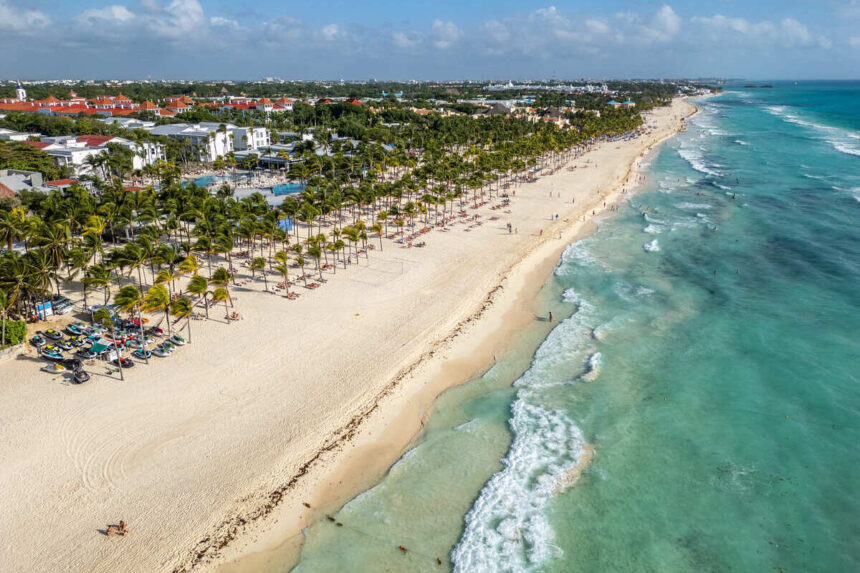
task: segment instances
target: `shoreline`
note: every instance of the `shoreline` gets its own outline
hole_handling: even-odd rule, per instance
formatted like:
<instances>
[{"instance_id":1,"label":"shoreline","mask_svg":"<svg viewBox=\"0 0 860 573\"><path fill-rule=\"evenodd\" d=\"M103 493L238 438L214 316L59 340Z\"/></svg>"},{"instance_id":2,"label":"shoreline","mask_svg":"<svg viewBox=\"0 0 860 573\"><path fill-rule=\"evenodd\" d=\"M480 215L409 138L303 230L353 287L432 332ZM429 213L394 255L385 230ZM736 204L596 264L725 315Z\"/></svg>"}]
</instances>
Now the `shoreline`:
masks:
<instances>
[{"instance_id":1,"label":"shoreline","mask_svg":"<svg viewBox=\"0 0 860 573\"><path fill-rule=\"evenodd\" d=\"M268 565L294 566L301 557L302 529L337 509L382 479L389 469L421 436L429 409L438 397L447 390L469 381L492 367L496 357L508 351L517 338L517 333L533 324L539 312L537 296L556 267L560 256L569 245L597 231L598 223L592 218L569 222L554 239L546 239L534 245L525 256L504 271L501 279L487 295L480 309L462 321L443 343L450 342L455 346L441 349L445 354L436 357L437 346L418 360L409 370L392 382L395 386L409 376L426 375L430 380L411 394L394 397L382 408L401 410L379 429L380 420L367 421L376 425L350 445L351 451L341 452L341 459L328 462L337 466L326 476L310 476L326 482L306 490L298 489L286 501L300 502L300 491L310 503L310 512L290 521L285 502L275 513L274 524L240 547L227 548L216 573L250 573ZM647 154L682 131L680 123L672 132L642 147L629 166L623 179L615 183L610 191L585 208L585 213L604 199L608 208L617 205L623 196L622 191L627 185L638 186L632 179ZM581 462L560 488L572 487L597 453L593 445L586 444ZM543 331L542 341L558 321L549 326L532 328ZM693 109L683 117L686 121L700 110L692 103ZM598 217L606 212L606 207L594 208ZM449 362L445 364L425 364L432 360ZM409 438L397 440L392 434L405 435ZM390 396L388 387L380 399ZM422 368L431 372L419 372Z\"/></svg>"},{"instance_id":2,"label":"shoreline","mask_svg":"<svg viewBox=\"0 0 860 573\"><path fill-rule=\"evenodd\" d=\"M657 124L655 131L630 141L607 142L573 162L580 168L560 171L518 189L509 214L472 231L457 225L452 233L432 232L426 249L409 249L386 242L385 251L340 272L326 287L292 302L252 288L236 287L234 299L246 320L228 323L214 319L195 328L193 342L174 357L129 371L124 382L96 373L91 384L70 388L37 372L32 355L0 363L0 389L7 398L0 406L0 456L10 461L0 469L0 484L12 502L0 510L0 533L7 541L0 559L9 570L75 570L178 571L240 567L262 551L289 545L306 524L378 479L420 433L422 422L437 395L485 370L513 342L511 334L543 313L534 298L569 242L597 226L587 213L619 199L645 152L676 133L682 121L695 107L681 99L648 114L646 124ZM126 539L107 539L97 531L117 519L125 519L133 533ZM510 236L504 228L505 219L515 223L517 232Z\"/></svg>"}]
</instances>

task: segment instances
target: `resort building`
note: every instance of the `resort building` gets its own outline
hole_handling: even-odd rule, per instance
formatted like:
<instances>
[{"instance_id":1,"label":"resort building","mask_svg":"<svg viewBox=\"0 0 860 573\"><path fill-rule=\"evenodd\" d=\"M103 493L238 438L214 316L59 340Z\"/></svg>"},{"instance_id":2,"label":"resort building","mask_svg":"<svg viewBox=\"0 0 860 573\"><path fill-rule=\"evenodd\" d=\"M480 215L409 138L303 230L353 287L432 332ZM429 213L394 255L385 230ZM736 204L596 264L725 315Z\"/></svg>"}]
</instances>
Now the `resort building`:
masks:
<instances>
[{"instance_id":1,"label":"resort building","mask_svg":"<svg viewBox=\"0 0 860 573\"><path fill-rule=\"evenodd\" d=\"M233 136L233 151L255 150L265 148L271 144L271 132L268 128L262 127L241 127L228 123L200 122L199 126L211 131L215 131L224 128Z\"/></svg>"},{"instance_id":2,"label":"resort building","mask_svg":"<svg viewBox=\"0 0 860 573\"><path fill-rule=\"evenodd\" d=\"M0 128L0 140L21 142L40 138L40 134L36 133L30 133L18 132L10 129Z\"/></svg>"},{"instance_id":3,"label":"resort building","mask_svg":"<svg viewBox=\"0 0 860 573\"><path fill-rule=\"evenodd\" d=\"M124 129L148 129L155 126L155 122L124 117L105 117L100 120L109 124L114 124Z\"/></svg>"},{"instance_id":4,"label":"resort building","mask_svg":"<svg viewBox=\"0 0 860 573\"><path fill-rule=\"evenodd\" d=\"M56 164L60 167L67 167L71 169L75 175L82 175L90 172L91 168L86 162L89 157L98 155L104 151L103 149L89 148L83 144L79 144L65 140L65 136L56 138L49 138L45 141L26 141L24 143L42 151L51 157ZM70 136L73 141L75 136Z\"/></svg>"},{"instance_id":5,"label":"resort building","mask_svg":"<svg viewBox=\"0 0 860 573\"><path fill-rule=\"evenodd\" d=\"M9 169L2 169L0 172L0 197L11 197L23 190L31 190L40 189L43 185L43 177L41 173L32 171Z\"/></svg>"},{"instance_id":6,"label":"resort building","mask_svg":"<svg viewBox=\"0 0 860 573\"><path fill-rule=\"evenodd\" d=\"M275 101L275 112L279 106L284 111L293 111L293 102L290 98L282 97Z\"/></svg>"},{"instance_id":7,"label":"resort building","mask_svg":"<svg viewBox=\"0 0 860 573\"><path fill-rule=\"evenodd\" d=\"M42 150L55 158L59 165L73 165L77 174L84 172L87 166L83 163L90 154L80 153L85 150L96 154L105 153L110 153L110 145L118 145L132 150L132 169L139 169L166 159L165 146L152 142L142 142L138 143L121 137L94 135L83 135L81 136L66 136L44 137L40 143L51 143Z\"/></svg>"},{"instance_id":8,"label":"resort building","mask_svg":"<svg viewBox=\"0 0 860 573\"><path fill-rule=\"evenodd\" d=\"M195 150L197 156L200 161L210 162L229 153L234 150L233 134L227 125L223 130L220 124L212 130L199 124L183 124L158 125L147 130L154 135L186 140ZM216 125L211 123L209 125Z\"/></svg>"}]
</instances>

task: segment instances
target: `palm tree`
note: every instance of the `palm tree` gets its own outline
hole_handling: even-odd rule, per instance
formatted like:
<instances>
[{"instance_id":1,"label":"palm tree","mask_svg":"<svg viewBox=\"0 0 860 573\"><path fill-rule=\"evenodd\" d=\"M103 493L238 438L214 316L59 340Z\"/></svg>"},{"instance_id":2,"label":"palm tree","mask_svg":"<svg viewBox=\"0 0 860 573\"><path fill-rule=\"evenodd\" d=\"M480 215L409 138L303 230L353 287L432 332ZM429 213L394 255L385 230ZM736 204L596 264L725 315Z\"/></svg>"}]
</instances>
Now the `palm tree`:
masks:
<instances>
[{"instance_id":1,"label":"palm tree","mask_svg":"<svg viewBox=\"0 0 860 573\"><path fill-rule=\"evenodd\" d=\"M96 311L93 315L93 321L111 329L113 343L115 352L117 357L117 362L121 380L124 380L124 376L122 364L121 348L119 346L116 341L117 339L115 332L113 318L109 309L105 305Z\"/></svg>"},{"instance_id":2,"label":"palm tree","mask_svg":"<svg viewBox=\"0 0 860 573\"><path fill-rule=\"evenodd\" d=\"M207 297L208 289L208 280L204 277L199 275L192 278L189 282L187 288L188 292L195 295L203 297L205 308L206 318L209 319L208 310L208 301Z\"/></svg>"},{"instance_id":3,"label":"palm tree","mask_svg":"<svg viewBox=\"0 0 860 573\"><path fill-rule=\"evenodd\" d=\"M138 315L141 345L145 355L146 351L143 324L143 318L140 312L140 309L144 301L144 297L140 291L133 285L126 285L119 290L114 296L114 302L121 311L128 313L132 320L136 311ZM148 364L148 358L144 357L147 364Z\"/></svg>"},{"instance_id":4,"label":"palm tree","mask_svg":"<svg viewBox=\"0 0 860 573\"><path fill-rule=\"evenodd\" d=\"M0 314L2 314L2 318L0 318L2 322L2 332L0 332L0 347L5 343L5 338L7 315L8 309L10 305L9 299L6 292L0 289Z\"/></svg>"},{"instance_id":5,"label":"palm tree","mask_svg":"<svg viewBox=\"0 0 860 573\"><path fill-rule=\"evenodd\" d=\"M305 260L302 255L298 255L296 259L296 263L300 266L302 274L302 278L305 285L306 287L307 283L307 279L304 271Z\"/></svg>"},{"instance_id":6,"label":"palm tree","mask_svg":"<svg viewBox=\"0 0 860 573\"><path fill-rule=\"evenodd\" d=\"M168 334L172 331L169 313L170 297L168 290L163 284L159 284L150 288L147 292L141 305L141 310L148 313L153 312L160 311L164 312L167 320Z\"/></svg>"},{"instance_id":7,"label":"palm tree","mask_svg":"<svg viewBox=\"0 0 860 573\"><path fill-rule=\"evenodd\" d=\"M289 288L289 269L287 265L283 263L279 263L279 264L275 266L275 271L283 277L286 291L285 296L288 297L290 293Z\"/></svg>"},{"instance_id":8,"label":"palm tree","mask_svg":"<svg viewBox=\"0 0 860 573\"><path fill-rule=\"evenodd\" d=\"M190 325L191 321L190 318L193 313L193 303L186 297L181 297L170 303L170 313L180 319L185 318L187 319L188 341L190 344L191 340L191 329Z\"/></svg>"},{"instance_id":9,"label":"palm tree","mask_svg":"<svg viewBox=\"0 0 860 573\"><path fill-rule=\"evenodd\" d=\"M251 261L252 278L255 278L255 271L260 270L264 278L265 290L268 290L267 283L267 278L265 270L266 264L266 260L262 257L256 257Z\"/></svg>"},{"instance_id":10,"label":"palm tree","mask_svg":"<svg viewBox=\"0 0 860 573\"><path fill-rule=\"evenodd\" d=\"M191 273L193 276L197 276L200 266L198 259L193 255L189 255L181 261L178 268L179 268L180 273L185 274Z\"/></svg>"},{"instance_id":11,"label":"palm tree","mask_svg":"<svg viewBox=\"0 0 860 573\"><path fill-rule=\"evenodd\" d=\"M99 288L103 289L104 299L104 304L107 304L110 290L111 280L111 271L109 267L104 264L96 264L91 266L85 271L85 275L83 281L87 288L91 287L95 289Z\"/></svg>"},{"instance_id":12,"label":"palm tree","mask_svg":"<svg viewBox=\"0 0 860 573\"><path fill-rule=\"evenodd\" d=\"M383 227L378 223L376 223L371 226L371 231L377 234L379 241L380 247L380 251L384 250L383 249L382 239Z\"/></svg>"},{"instance_id":13,"label":"palm tree","mask_svg":"<svg viewBox=\"0 0 860 573\"><path fill-rule=\"evenodd\" d=\"M321 281L323 279L322 272L321 264L322 254L322 249L319 244L311 244L307 250L307 254L315 260L318 273Z\"/></svg>"},{"instance_id":14,"label":"palm tree","mask_svg":"<svg viewBox=\"0 0 860 573\"><path fill-rule=\"evenodd\" d=\"M228 300L230 300L230 296L228 290L224 287L216 287L212 293L212 297L213 303L223 302L225 306L225 318L227 318L229 324L229 312L227 304Z\"/></svg>"},{"instance_id":15,"label":"palm tree","mask_svg":"<svg viewBox=\"0 0 860 573\"><path fill-rule=\"evenodd\" d=\"M178 275L173 269L169 268L160 269L156 275L154 282L154 285L166 284L168 288L168 292L170 295L172 290L171 286L174 282Z\"/></svg>"}]
</instances>

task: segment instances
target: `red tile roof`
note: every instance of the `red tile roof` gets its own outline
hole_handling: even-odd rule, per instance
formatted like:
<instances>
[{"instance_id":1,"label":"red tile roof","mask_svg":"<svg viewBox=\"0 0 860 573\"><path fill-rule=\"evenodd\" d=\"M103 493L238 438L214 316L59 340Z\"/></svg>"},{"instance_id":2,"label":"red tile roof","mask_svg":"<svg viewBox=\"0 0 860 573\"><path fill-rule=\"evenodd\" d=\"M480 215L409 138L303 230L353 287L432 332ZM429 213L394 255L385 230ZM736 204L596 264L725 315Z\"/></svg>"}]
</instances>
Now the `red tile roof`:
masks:
<instances>
[{"instance_id":1,"label":"red tile roof","mask_svg":"<svg viewBox=\"0 0 860 573\"><path fill-rule=\"evenodd\" d=\"M39 110L39 106L33 103L27 102L15 102L11 103L0 103L0 110L7 111L15 111L34 112Z\"/></svg>"},{"instance_id":2,"label":"red tile roof","mask_svg":"<svg viewBox=\"0 0 860 573\"><path fill-rule=\"evenodd\" d=\"M93 113L96 111L83 105L75 105L73 106L55 106L50 108L50 112L57 114L69 114L74 115L82 113Z\"/></svg>"},{"instance_id":3,"label":"red tile roof","mask_svg":"<svg viewBox=\"0 0 860 573\"><path fill-rule=\"evenodd\" d=\"M276 103L281 104L288 104L293 103L292 100L286 97L281 97L280 99L276 100L275 104Z\"/></svg>"},{"instance_id":4,"label":"red tile roof","mask_svg":"<svg viewBox=\"0 0 860 573\"><path fill-rule=\"evenodd\" d=\"M53 144L51 142L31 141L25 141L21 143L23 143L30 146L41 150Z\"/></svg>"},{"instance_id":5,"label":"red tile roof","mask_svg":"<svg viewBox=\"0 0 860 573\"><path fill-rule=\"evenodd\" d=\"M15 192L4 184L0 183L0 198L10 198L15 196Z\"/></svg>"},{"instance_id":6,"label":"red tile roof","mask_svg":"<svg viewBox=\"0 0 860 573\"><path fill-rule=\"evenodd\" d=\"M78 183L80 180L72 179L61 179L57 180L49 181L45 183L46 186L59 187L63 187L68 186L74 183Z\"/></svg>"},{"instance_id":7,"label":"red tile roof","mask_svg":"<svg viewBox=\"0 0 860 573\"><path fill-rule=\"evenodd\" d=\"M157 105L149 101L146 101L141 104L140 109L144 111L155 111L161 109Z\"/></svg>"}]
</instances>

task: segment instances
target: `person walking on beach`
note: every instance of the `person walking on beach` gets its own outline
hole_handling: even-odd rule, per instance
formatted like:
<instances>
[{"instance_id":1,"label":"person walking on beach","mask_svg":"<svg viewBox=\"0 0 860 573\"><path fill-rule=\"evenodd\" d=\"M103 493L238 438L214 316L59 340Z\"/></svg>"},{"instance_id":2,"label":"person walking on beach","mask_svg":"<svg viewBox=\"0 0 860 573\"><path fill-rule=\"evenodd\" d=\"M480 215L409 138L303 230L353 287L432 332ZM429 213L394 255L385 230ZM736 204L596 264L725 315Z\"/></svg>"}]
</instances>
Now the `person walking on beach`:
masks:
<instances>
[{"instance_id":1,"label":"person walking on beach","mask_svg":"<svg viewBox=\"0 0 860 573\"><path fill-rule=\"evenodd\" d=\"M549 311L548 316L549 323L553 321L553 315L551 311Z\"/></svg>"}]
</instances>

